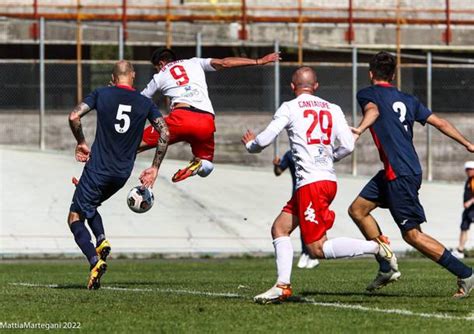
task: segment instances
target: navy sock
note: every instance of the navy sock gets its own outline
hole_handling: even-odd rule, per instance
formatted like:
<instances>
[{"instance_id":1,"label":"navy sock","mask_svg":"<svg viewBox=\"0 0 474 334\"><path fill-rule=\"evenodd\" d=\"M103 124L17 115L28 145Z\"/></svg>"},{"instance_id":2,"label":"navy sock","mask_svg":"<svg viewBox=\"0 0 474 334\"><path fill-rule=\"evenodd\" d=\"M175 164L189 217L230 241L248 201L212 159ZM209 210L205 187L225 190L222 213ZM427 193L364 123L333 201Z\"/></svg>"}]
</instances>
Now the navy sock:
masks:
<instances>
[{"instance_id":1,"label":"navy sock","mask_svg":"<svg viewBox=\"0 0 474 334\"><path fill-rule=\"evenodd\" d=\"M304 254L308 255L309 253L307 248L302 238L301 241L302 249L301 253Z\"/></svg>"},{"instance_id":2,"label":"navy sock","mask_svg":"<svg viewBox=\"0 0 474 334\"><path fill-rule=\"evenodd\" d=\"M96 245L98 246L105 238L105 234L101 216L98 211L92 218L87 220L88 224L90 227L96 239Z\"/></svg>"},{"instance_id":3,"label":"navy sock","mask_svg":"<svg viewBox=\"0 0 474 334\"><path fill-rule=\"evenodd\" d=\"M459 278L464 279L469 277L472 275L473 271L471 267L469 267L452 255L451 252L445 249L441 257L437 262L439 264Z\"/></svg>"},{"instance_id":4,"label":"navy sock","mask_svg":"<svg viewBox=\"0 0 474 334\"><path fill-rule=\"evenodd\" d=\"M380 255L376 254L375 257L377 261L379 264L379 271L383 272L384 273L388 273L391 269L390 263L382 257Z\"/></svg>"},{"instance_id":5,"label":"navy sock","mask_svg":"<svg viewBox=\"0 0 474 334\"><path fill-rule=\"evenodd\" d=\"M98 256L97 256L95 248L91 241L91 236L85 225L83 221L76 221L71 224L70 227L72 233L77 244L92 266L96 264L98 260Z\"/></svg>"}]
</instances>

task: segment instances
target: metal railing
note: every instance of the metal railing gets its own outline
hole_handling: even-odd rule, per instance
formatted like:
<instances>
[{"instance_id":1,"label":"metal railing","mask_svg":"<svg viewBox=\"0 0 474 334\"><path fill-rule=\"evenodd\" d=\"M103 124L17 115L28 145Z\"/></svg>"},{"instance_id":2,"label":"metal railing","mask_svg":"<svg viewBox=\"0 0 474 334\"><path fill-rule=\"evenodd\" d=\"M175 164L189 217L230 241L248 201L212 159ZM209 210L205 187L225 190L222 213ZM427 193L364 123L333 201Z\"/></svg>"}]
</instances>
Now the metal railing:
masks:
<instances>
[{"instance_id":1,"label":"metal railing","mask_svg":"<svg viewBox=\"0 0 474 334\"><path fill-rule=\"evenodd\" d=\"M37 140L41 149L48 147L48 126L47 117L58 113L63 114L70 110L82 96L97 87L107 84L111 67L115 60L46 60L44 56L45 40L45 20L41 18L39 26L39 55L37 60L12 60L0 59L0 73L3 79L0 85L0 113L9 113L17 115L26 110L30 113L39 110ZM471 97L474 92L474 59L433 55L430 51L423 54L403 54L404 62L401 67L401 74L403 78L403 90L418 96L429 108L433 107L435 112L447 112L472 113L474 103ZM228 111L249 112L274 112L281 102L292 98L292 94L288 87L292 73L298 64L278 61L274 66L222 71L208 76L209 91L216 109L220 114ZM343 49L334 49L330 51L347 53L352 56L350 62L327 62L305 63L316 67L322 88L317 92L324 98L340 105L353 125L357 125L358 111L356 92L366 84L367 64L359 62L358 58L375 52L351 46ZM438 160L434 160L434 154L445 154L433 152L433 140L437 138L427 126L424 153L424 163L429 181L435 177L433 171ZM144 87L154 71L147 61L134 62L138 76L137 87ZM359 148L353 155L349 169L354 176L360 173L359 166L364 159ZM197 33L195 37L196 43L196 56L202 55L201 33ZM117 58L122 60L124 53L124 38L119 38ZM474 118L467 117L468 124L462 124L472 131ZM274 51L280 50L280 44L275 40ZM274 149L275 156L280 150L277 142ZM119 35L123 37L124 30L120 29ZM30 136L34 136L34 130Z\"/></svg>"}]
</instances>

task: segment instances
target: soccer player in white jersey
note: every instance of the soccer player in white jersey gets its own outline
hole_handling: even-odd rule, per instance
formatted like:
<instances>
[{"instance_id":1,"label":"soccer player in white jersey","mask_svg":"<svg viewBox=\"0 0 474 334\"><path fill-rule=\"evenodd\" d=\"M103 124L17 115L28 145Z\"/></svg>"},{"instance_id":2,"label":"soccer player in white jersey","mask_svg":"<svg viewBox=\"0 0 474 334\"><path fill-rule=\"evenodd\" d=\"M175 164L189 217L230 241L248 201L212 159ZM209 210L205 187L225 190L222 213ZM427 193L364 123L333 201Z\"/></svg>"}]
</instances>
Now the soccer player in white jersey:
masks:
<instances>
[{"instance_id":1,"label":"soccer player in white jersey","mask_svg":"<svg viewBox=\"0 0 474 334\"><path fill-rule=\"evenodd\" d=\"M316 74L311 67L301 67L293 74L291 87L297 98L282 104L275 114L272 121L265 130L256 136L249 130L241 139L250 153L258 153L271 144L283 129L287 131L296 168L296 191L274 222L271 230L275 251L278 278L275 285L267 291L253 298L255 302L264 304L283 301L292 295L290 280L293 257L293 249L290 237L291 232L299 225L303 239L312 258L329 259L351 257L367 254L379 255L385 258L396 271L398 269L395 255L384 240L369 241L343 237L328 240L326 233L333 225L336 214L328 208L336 195L337 185L333 164L351 153L354 148L354 138L342 112L341 108L314 95L318 87Z\"/></svg>"},{"instance_id":2,"label":"soccer player in white jersey","mask_svg":"<svg viewBox=\"0 0 474 334\"><path fill-rule=\"evenodd\" d=\"M151 99L157 91L170 98L171 112L165 119L170 132L169 144L185 141L190 144L194 157L186 168L178 170L172 178L172 182L177 182L197 174L202 177L208 176L213 170L215 124L214 123L214 110L208 94L205 72L220 70L226 68L261 65L279 60L279 53L272 53L258 59L231 57L221 59L209 58L195 58L178 60L173 51L169 49L163 49L154 51L151 61L157 72L141 94ZM139 148L139 152L156 146L159 135L150 125L145 131Z\"/></svg>"}]
</instances>

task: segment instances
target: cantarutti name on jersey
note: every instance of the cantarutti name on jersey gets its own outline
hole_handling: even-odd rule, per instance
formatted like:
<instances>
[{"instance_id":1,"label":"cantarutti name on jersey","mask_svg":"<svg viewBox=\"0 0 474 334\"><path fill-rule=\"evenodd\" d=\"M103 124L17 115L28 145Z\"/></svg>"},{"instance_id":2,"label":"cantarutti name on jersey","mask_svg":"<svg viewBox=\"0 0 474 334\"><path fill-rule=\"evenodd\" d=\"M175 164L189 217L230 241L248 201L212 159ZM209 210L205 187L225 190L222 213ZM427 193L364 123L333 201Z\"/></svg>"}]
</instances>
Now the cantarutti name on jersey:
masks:
<instances>
[{"instance_id":1,"label":"cantarutti name on jersey","mask_svg":"<svg viewBox=\"0 0 474 334\"><path fill-rule=\"evenodd\" d=\"M330 107L329 103L322 101L313 100L310 100L306 101L298 101L298 106L301 108L313 108L315 107L323 109L330 109Z\"/></svg>"}]
</instances>

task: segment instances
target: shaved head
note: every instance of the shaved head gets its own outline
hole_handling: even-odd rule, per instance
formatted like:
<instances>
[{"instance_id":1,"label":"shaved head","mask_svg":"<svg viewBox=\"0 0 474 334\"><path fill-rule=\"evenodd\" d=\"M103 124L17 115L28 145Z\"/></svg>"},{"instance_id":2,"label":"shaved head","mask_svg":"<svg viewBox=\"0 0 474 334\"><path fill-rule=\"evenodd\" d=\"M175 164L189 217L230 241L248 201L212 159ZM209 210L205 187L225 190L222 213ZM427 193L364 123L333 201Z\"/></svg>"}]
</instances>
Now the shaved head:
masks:
<instances>
[{"instance_id":1,"label":"shaved head","mask_svg":"<svg viewBox=\"0 0 474 334\"><path fill-rule=\"evenodd\" d=\"M130 61L123 60L119 60L114 66L112 76L112 81L116 84L125 84L131 86L133 85L134 77L135 79L135 74L133 66Z\"/></svg>"},{"instance_id":2,"label":"shaved head","mask_svg":"<svg viewBox=\"0 0 474 334\"><path fill-rule=\"evenodd\" d=\"M293 90L297 96L303 93L308 93L313 94L318 87L316 72L312 68L307 66L304 66L297 69L294 73L292 77L292 81L291 86Z\"/></svg>"},{"instance_id":3,"label":"shaved head","mask_svg":"<svg viewBox=\"0 0 474 334\"><path fill-rule=\"evenodd\" d=\"M113 73L114 77L116 78L129 75L134 71L133 65L129 61L123 60L121 60L114 64Z\"/></svg>"}]
</instances>

